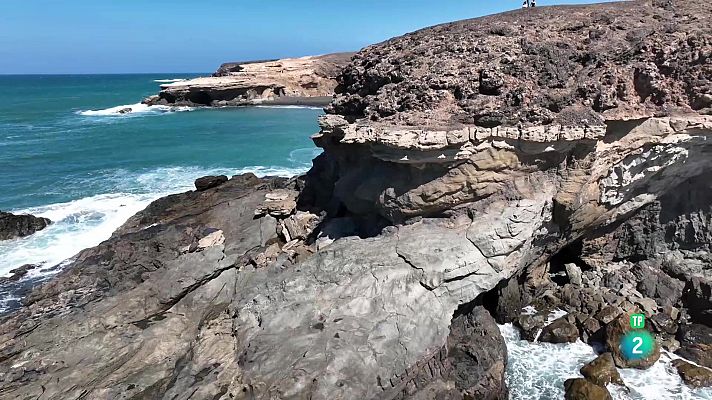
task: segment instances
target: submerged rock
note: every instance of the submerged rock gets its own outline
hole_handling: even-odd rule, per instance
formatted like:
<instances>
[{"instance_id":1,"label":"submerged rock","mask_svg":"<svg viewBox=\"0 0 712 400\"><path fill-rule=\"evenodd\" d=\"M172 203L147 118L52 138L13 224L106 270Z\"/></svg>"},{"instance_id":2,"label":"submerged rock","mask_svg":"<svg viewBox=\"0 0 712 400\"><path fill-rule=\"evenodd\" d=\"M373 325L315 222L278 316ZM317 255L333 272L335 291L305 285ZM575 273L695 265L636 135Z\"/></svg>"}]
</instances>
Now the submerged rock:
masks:
<instances>
[{"instance_id":1,"label":"submerged rock","mask_svg":"<svg viewBox=\"0 0 712 400\"><path fill-rule=\"evenodd\" d=\"M674 366L685 383L695 388L708 387L712 386L712 369L698 366L691 364L683 360L678 359L672 361L672 365Z\"/></svg>"},{"instance_id":2,"label":"submerged rock","mask_svg":"<svg viewBox=\"0 0 712 400\"><path fill-rule=\"evenodd\" d=\"M37 217L30 215L16 215L9 213L0 211L0 240L6 240L15 238L28 236L47 227L52 222L47 218Z\"/></svg>"},{"instance_id":3,"label":"submerged rock","mask_svg":"<svg viewBox=\"0 0 712 400\"><path fill-rule=\"evenodd\" d=\"M565 387L565 400L612 400L612 397L606 387L598 385L586 379L580 378L573 378L565 381L564 385Z\"/></svg>"},{"instance_id":4,"label":"submerged rock","mask_svg":"<svg viewBox=\"0 0 712 400\"><path fill-rule=\"evenodd\" d=\"M611 353L603 353L595 359L582 367L580 371L583 376L592 382L603 387L611 383L621 385L625 385L615 365Z\"/></svg>"}]
</instances>

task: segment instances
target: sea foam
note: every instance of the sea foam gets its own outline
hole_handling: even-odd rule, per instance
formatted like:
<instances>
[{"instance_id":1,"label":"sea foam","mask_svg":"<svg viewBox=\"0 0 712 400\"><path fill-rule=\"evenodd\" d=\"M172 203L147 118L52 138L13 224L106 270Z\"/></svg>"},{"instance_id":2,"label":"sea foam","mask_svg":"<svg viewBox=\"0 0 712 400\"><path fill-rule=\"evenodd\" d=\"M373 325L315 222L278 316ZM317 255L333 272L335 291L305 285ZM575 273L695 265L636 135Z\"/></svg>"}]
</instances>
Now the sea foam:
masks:
<instances>
[{"instance_id":1,"label":"sea foam","mask_svg":"<svg viewBox=\"0 0 712 400\"><path fill-rule=\"evenodd\" d=\"M123 105L97 110L89 110L77 111L77 114L82 116L97 117L121 117L142 115L151 114L164 114L166 113L192 111L196 108L183 106L178 107L159 105L154 105L150 106L142 103L134 103L136 104Z\"/></svg>"},{"instance_id":2,"label":"sea foam","mask_svg":"<svg viewBox=\"0 0 712 400\"><path fill-rule=\"evenodd\" d=\"M254 166L238 168L165 167L139 172L132 172L124 170L116 170L102 177L109 192L68 202L11 211L15 213L26 213L51 219L53 224L29 237L0 242L0 276L7 275L11 269L27 264L44 263L43 268L31 271L29 276L46 274L57 270L52 268L86 248L95 246L110 237L112 233L130 217L147 206L150 202L167 195L194 189L193 183L196 178L207 175L226 175L230 176L250 172L260 177L269 176L290 177L305 172L307 165L292 168L277 166Z\"/></svg>"},{"instance_id":3,"label":"sea foam","mask_svg":"<svg viewBox=\"0 0 712 400\"><path fill-rule=\"evenodd\" d=\"M534 343L521 339L519 330L511 324L499 325L499 327L507 345L508 361L506 377L511 399L560 399L564 397L564 381L569 378L582 377L579 371L581 367L598 356L594 348L580 340L569 344ZM664 352L660 360L652 367L646 370L626 369L619 369L621 376L630 390L628 391L614 385L607 385L613 398L619 400L712 400L712 389L693 389L684 384L670 363L676 356Z\"/></svg>"}]
</instances>

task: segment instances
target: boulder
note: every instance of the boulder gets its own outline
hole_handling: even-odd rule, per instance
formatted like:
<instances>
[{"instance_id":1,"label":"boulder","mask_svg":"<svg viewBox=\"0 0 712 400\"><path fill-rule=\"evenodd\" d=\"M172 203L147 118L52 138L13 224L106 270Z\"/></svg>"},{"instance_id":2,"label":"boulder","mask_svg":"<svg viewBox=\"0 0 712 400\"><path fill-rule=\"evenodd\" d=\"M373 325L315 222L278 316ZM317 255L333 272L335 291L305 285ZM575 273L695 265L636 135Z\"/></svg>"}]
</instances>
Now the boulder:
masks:
<instances>
[{"instance_id":1,"label":"boulder","mask_svg":"<svg viewBox=\"0 0 712 400\"><path fill-rule=\"evenodd\" d=\"M484 307L478 306L468 313L453 319L451 331L447 344L447 359L450 367L447 374L448 380L453 382L458 391L463 394L465 398L480 399L505 399L509 396L505 378L505 373L507 362L507 350L505 342L494 319Z\"/></svg>"},{"instance_id":2,"label":"boulder","mask_svg":"<svg viewBox=\"0 0 712 400\"><path fill-rule=\"evenodd\" d=\"M625 385L616 367L611 353L603 353L595 359L582 367L580 371L583 376L592 382L603 387L611 383L621 385Z\"/></svg>"},{"instance_id":3,"label":"boulder","mask_svg":"<svg viewBox=\"0 0 712 400\"><path fill-rule=\"evenodd\" d=\"M712 369L707 368L694 365L680 359L672 360L672 364L675 368L685 383L695 388L709 387L712 386Z\"/></svg>"},{"instance_id":4,"label":"boulder","mask_svg":"<svg viewBox=\"0 0 712 400\"><path fill-rule=\"evenodd\" d=\"M221 185L228 181L227 176L223 175L218 176L207 176L199 178L195 181L195 186L197 191L204 191Z\"/></svg>"},{"instance_id":5,"label":"boulder","mask_svg":"<svg viewBox=\"0 0 712 400\"><path fill-rule=\"evenodd\" d=\"M539 341L553 343L571 343L576 341L579 337L579 331L575 324L568 321L565 317L561 317L552 322L551 324L547 325L543 328L539 337Z\"/></svg>"},{"instance_id":6,"label":"boulder","mask_svg":"<svg viewBox=\"0 0 712 400\"><path fill-rule=\"evenodd\" d=\"M605 337L605 342L607 350L612 354L615 365L621 368L629 368L646 369L652 366L660 357L660 345L655 339L652 353L644 358L634 360L630 360L625 357L621 348L621 342L626 333L631 332L630 323L630 313L623 313L606 326Z\"/></svg>"},{"instance_id":7,"label":"boulder","mask_svg":"<svg viewBox=\"0 0 712 400\"><path fill-rule=\"evenodd\" d=\"M701 324L692 324L688 325L681 325L677 334L677 338L680 343L680 347L675 353L678 355L708 368L712 368L712 328Z\"/></svg>"},{"instance_id":8,"label":"boulder","mask_svg":"<svg viewBox=\"0 0 712 400\"><path fill-rule=\"evenodd\" d=\"M573 379L568 379L564 382L565 394L565 400L612 400L612 397L606 387L598 385L584 378L571 378Z\"/></svg>"},{"instance_id":9,"label":"boulder","mask_svg":"<svg viewBox=\"0 0 712 400\"><path fill-rule=\"evenodd\" d=\"M578 285L578 286L582 285L582 272L580 267L573 263L566 263L565 266L565 270L568 277L570 283L574 285Z\"/></svg>"},{"instance_id":10,"label":"boulder","mask_svg":"<svg viewBox=\"0 0 712 400\"><path fill-rule=\"evenodd\" d=\"M519 328L521 338L531 342L535 340L545 325L548 317L548 312L546 313L538 313L533 315L527 314L522 314L514 320L514 325Z\"/></svg>"},{"instance_id":11,"label":"boulder","mask_svg":"<svg viewBox=\"0 0 712 400\"><path fill-rule=\"evenodd\" d=\"M47 218L37 217L30 215L16 215L6 212L0 211L0 240L6 240L21 237L25 237L30 235L47 227L52 222Z\"/></svg>"}]
</instances>

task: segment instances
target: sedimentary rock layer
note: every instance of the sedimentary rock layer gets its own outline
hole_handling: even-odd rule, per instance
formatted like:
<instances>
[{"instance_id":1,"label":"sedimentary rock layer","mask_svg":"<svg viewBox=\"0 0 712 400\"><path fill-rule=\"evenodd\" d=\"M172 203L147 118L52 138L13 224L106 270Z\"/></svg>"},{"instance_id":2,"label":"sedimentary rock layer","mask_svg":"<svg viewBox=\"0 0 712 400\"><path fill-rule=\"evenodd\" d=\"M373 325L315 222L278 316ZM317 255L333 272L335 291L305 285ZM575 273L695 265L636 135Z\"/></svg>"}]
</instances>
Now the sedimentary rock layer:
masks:
<instances>
[{"instance_id":1,"label":"sedimentary rock layer","mask_svg":"<svg viewBox=\"0 0 712 400\"><path fill-rule=\"evenodd\" d=\"M225 64L211 77L203 77L162 85L160 93L143 101L147 104L202 106L232 106L266 104L276 104L325 105L330 101L337 83L335 78L340 70L350 59L353 53L339 53L320 56Z\"/></svg>"}]
</instances>

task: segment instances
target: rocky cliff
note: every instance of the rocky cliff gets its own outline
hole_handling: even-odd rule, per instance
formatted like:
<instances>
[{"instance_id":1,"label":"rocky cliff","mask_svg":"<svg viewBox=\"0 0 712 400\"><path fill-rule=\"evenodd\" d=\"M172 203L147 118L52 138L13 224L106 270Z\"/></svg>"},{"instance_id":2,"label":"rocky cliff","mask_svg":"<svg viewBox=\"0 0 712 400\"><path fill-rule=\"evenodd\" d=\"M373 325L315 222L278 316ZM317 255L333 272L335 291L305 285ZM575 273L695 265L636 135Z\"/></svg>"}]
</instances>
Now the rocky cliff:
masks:
<instances>
[{"instance_id":1,"label":"rocky cliff","mask_svg":"<svg viewBox=\"0 0 712 400\"><path fill-rule=\"evenodd\" d=\"M231 63L223 64L213 76L187 80L162 85L160 93L144 100L145 104L156 105L199 106L234 106L264 104L286 105L290 104L307 105L324 105L330 102L337 84L335 79L341 68L347 64L353 53L337 53L320 56L311 56L298 58Z\"/></svg>"},{"instance_id":2,"label":"rocky cliff","mask_svg":"<svg viewBox=\"0 0 712 400\"><path fill-rule=\"evenodd\" d=\"M607 397L606 383L620 380L615 367L646 368L657 361L662 346L703 366L678 366L695 385L707 382L712 331L709 315L712 206L708 194L712 163L711 70L712 5L699 0L535 8L429 28L364 49L339 76L338 93L313 140L325 150L304 178L260 180L252 176L200 180L197 191L161 199L128 221L109 241L81 253L71 267L29 296L24 307L4 319L0 327L0 398L247 399L251 398L374 399L500 399L508 396L504 375L508 354L494 321L516 323L525 338L564 342L580 339L607 343L610 354L588 365L583 379L568 381L569 399L591 392ZM649 315L656 353L633 364L622 358L616 342L626 330L626 316L639 310ZM568 314L545 328L549 309L561 308Z\"/></svg>"}]
</instances>

